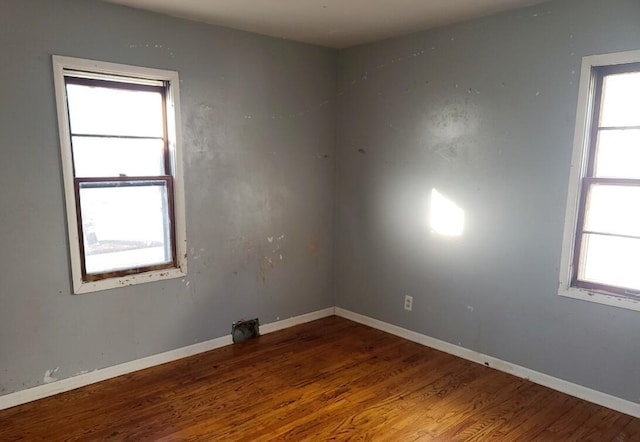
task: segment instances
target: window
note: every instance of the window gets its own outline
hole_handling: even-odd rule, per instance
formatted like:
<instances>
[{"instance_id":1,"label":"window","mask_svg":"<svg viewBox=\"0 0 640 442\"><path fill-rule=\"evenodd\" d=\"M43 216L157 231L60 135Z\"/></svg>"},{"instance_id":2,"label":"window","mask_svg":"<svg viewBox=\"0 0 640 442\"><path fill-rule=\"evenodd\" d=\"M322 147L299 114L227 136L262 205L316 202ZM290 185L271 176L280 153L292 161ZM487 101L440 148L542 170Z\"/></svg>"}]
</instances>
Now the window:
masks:
<instances>
[{"instance_id":1,"label":"window","mask_svg":"<svg viewBox=\"0 0 640 442\"><path fill-rule=\"evenodd\" d=\"M178 75L174 72L54 56L53 61L66 201L71 263L75 294L186 275L186 252L182 166L179 139L179 108Z\"/></svg>"},{"instance_id":2,"label":"window","mask_svg":"<svg viewBox=\"0 0 640 442\"><path fill-rule=\"evenodd\" d=\"M640 51L585 57L583 63L576 131L563 251L560 294L640 310L640 269L637 264L640 253Z\"/></svg>"}]
</instances>

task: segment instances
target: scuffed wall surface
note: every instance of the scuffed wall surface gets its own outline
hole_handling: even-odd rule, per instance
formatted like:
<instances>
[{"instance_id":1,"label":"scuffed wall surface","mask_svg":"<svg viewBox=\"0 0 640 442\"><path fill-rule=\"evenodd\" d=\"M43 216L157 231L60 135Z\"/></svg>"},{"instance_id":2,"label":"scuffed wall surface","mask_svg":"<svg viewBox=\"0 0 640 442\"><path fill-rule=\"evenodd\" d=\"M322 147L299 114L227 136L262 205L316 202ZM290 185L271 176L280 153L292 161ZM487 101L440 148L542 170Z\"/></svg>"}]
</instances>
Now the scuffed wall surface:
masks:
<instances>
[{"instance_id":1,"label":"scuffed wall surface","mask_svg":"<svg viewBox=\"0 0 640 442\"><path fill-rule=\"evenodd\" d=\"M526 367L632 401L640 402L640 343L640 313L559 297L557 293L560 257L581 58L586 55L640 49L640 1L563 0L340 52L337 181L336 244L336 305ZM442 238L430 232L428 221L429 195L434 187L464 210L466 225L462 238ZM413 295L413 312L403 310L404 294Z\"/></svg>"},{"instance_id":2,"label":"scuffed wall surface","mask_svg":"<svg viewBox=\"0 0 640 442\"><path fill-rule=\"evenodd\" d=\"M0 395L229 334L232 321L257 316L264 324L332 306L332 265L336 55L334 51L190 22L95 1L55 0L0 0L0 132L3 136L0 174ZM189 273L187 278L75 296L71 292L62 181L51 60L53 54L176 70L180 73L181 87Z\"/></svg>"}]
</instances>

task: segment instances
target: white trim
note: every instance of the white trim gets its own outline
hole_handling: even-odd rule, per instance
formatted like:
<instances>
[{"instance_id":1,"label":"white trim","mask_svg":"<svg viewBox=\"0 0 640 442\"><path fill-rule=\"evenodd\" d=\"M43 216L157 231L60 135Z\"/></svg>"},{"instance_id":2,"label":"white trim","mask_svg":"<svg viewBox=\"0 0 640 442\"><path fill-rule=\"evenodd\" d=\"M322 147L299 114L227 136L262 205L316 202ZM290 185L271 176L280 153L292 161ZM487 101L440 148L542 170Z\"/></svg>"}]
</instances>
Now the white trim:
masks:
<instances>
[{"instance_id":1,"label":"white trim","mask_svg":"<svg viewBox=\"0 0 640 442\"><path fill-rule=\"evenodd\" d=\"M640 404L629 401L610 395L539 372L490 356L412 331L375 319L337 307L335 309L336 315L403 338L440 351L508 373L555 390L635 417L640 418Z\"/></svg>"},{"instance_id":2,"label":"white trim","mask_svg":"<svg viewBox=\"0 0 640 442\"><path fill-rule=\"evenodd\" d=\"M589 105L594 86L593 82L592 67L589 57L585 57L582 62L574 138L574 143L571 162L569 183L565 216L565 221L560 269L559 294L563 295L570 287L571 281L574 246L580 198L580 184L586 165L586 152L588 148L588 128L590 120L591 110Z\"/></svg>"},{"instance_id":3,"label":"white trim","mask_svg":"<svg viewBox=\"0 0 640 442\"><path fill-rule=\"evenodd\" d=\"M558 294L561 296L605 305L637 311L640 311L640 302L638 299L628 298L623 296L573 287L560 287Z\"/></svg>"},{"instance_id":4,"label":"white trim","mask_svg":"<svg viewBox=\"0 0 640 442\"><path fill-rule=\"evenodd\" d=\"M180 111L179 76L177 72L157 69L53 55L52 60L60 142L65 193L70 256L74 293L78 294L167 279L183 277L187 275L187 254L183 163L181 147L181 118ZM175 233L177 267L91 282L86 282L82 280L75 196L73 181L74 176L64 76L67 71L80 71L168 82L167 121L173 177Z\"/></svg>"},{"instance_id":5,"label":"white trim","mask_svg":"<svg viewBox=\"0 0 640 442\"><path fill-rule=\"evenodd\" d=\"M596 67L601 66L617 65L624 64L636 63L640 61L640 50L633 50L631 51L627 51L614 53L600 54L583 57L583 62L586 61L592 66Z\"/></svg>"},{"instance_id":6,"label":"white trim","mask_svg":"<svg viewBox=\"0 0 640 442\"><path fill-rule=\"evenodd\" d=\"M585 173L589 143L590 126L592 118L592 99L595 85L593 69L598 67L640 62L640 50L588 56L582 58L582 62L572 157L568 189L560 268L558 292L560 296L588 301L611 306L640 311L640 300L581 288L571 287L571 281L573 270L574 246L581 193L581 181Z\"/></svg>"},{"instance_id":7,"label":"white trim","mask_svg":"<svg viewBox=\"0 0 640 442\"><path fill-rule=\"evenodd\" d=\"M5 409L82 387L130 373L216 349L233 344L230 334L211 340L176 349L113 366L101 369L20 391L0 396L0 410ZM266 334L300 324L334 315L334 307L325 309L267 324L260 327L261 334Z\"/></svg>"},{"instance_id":8,"label":"white trim","mask_svg":"<svg viewBox=\"0 0 640 442\"><path fill-rule=\"evenodd\" d=\"M267 334L301 324L309 322L331 316L335 314L335 307L331 307L325 309L278 321L270 324L261 325L259 330L261 334Z\"/></svg>"}]
</instances>

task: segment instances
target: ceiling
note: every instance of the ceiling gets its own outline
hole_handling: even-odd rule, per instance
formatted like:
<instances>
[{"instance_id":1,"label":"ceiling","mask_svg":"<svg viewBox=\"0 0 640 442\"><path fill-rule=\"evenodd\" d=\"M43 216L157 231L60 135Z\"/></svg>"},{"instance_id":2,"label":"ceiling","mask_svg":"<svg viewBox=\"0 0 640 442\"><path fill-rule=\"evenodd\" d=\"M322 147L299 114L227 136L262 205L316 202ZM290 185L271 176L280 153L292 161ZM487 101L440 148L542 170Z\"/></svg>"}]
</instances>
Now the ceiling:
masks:
<instances>
[{"instance_id":1,"label":"ceiling","mask_svg":"<svg viewBox=\"0 0 640 442\"><path fill-rule=\"evenodd\" d=\"M286 39L335 48L344 48L488 15L498 12L539 3L545 0L104 0L112 2L194 20Z\"/></svg>"}]
</instances>

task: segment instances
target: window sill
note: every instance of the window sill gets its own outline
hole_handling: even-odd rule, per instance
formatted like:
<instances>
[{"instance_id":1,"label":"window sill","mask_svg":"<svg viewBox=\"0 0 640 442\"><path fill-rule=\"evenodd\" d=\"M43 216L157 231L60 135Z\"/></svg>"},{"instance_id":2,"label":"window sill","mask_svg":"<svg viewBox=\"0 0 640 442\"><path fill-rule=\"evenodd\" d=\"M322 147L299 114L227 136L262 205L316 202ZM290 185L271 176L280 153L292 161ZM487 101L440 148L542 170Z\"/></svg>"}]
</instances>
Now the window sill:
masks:
<instances>
[{"instance_id":1,"label":"window sill","mask_svg":"<svg viewBox=\"0 0 640 442\"><path fill-rule=\"evenodd\" d=\"M89 282L77 282L74 286L74 294L81 294L116 288L169 279L181 278L187 275L186 271L179 268L165 269L159 270L121 277Z\"/></svg>"},{"instance_id":2,"label":"window sill","mask_svg":"<svg viewBox=\"0 0 640 442\"><path fill-rule=\"evenodd\" d=\"M640 299L636 299L594 290L581 289L573 287L569 288L561 287L558 293L560 296L592 302L605 305L637 311L640 311Z\"/></svg>"}]
</instances>

